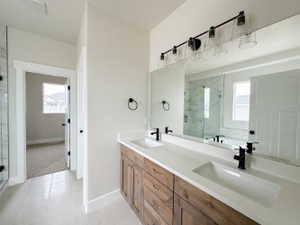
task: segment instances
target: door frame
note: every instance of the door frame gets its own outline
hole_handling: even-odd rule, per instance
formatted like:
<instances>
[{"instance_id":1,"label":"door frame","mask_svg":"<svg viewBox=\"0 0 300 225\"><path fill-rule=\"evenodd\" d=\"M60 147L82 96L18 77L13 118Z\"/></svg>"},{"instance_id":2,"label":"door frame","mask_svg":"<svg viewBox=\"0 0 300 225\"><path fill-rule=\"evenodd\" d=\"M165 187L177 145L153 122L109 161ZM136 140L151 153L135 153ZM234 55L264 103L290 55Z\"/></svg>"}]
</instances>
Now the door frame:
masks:
<instances>
[{"instance_id":1,"label":"door frame","mask_svg":"<svg viewBox=\"0 0 300 225\"><path fill-rule=\"evenodd\" d=\"M13 64L16 71L16 87L15 91L16 101L16 130L17 144L16 142L17 158L15 159L17 162L17 183L21 183L25 182L27 178L26 155L26 83L25 76L27 72L43 74L53 76L69 78L71 91L70 114L71 123L70 126L70 133L71 142L70 140L71 164L71 170L76 172L77 168L77 136L76 138L77 130L77 106L76 89L76 85L77 75L75 70L66 69L58 67L51 66L22 61L14 60Z\"/></svg>"}]
</instances>

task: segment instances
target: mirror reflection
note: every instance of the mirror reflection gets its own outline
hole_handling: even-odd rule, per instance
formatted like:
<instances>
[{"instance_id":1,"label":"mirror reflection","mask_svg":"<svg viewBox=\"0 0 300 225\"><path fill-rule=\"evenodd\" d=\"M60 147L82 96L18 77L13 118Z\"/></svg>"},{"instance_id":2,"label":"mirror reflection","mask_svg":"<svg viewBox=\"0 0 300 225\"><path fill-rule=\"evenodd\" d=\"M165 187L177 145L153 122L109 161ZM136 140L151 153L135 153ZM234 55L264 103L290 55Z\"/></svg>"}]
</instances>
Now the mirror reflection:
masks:
<instances>
[{"instance_id":1,"label":"mirror reflection","mask_svg":"<svg viewBox=\"0 0 300 225\"><path fill-rule=\"evenodd\" d=\"M300 32L290 28L296 21L300 22L300 16L296 16L256 32L258 44L253 48L238 51L234 50L230 51L230 43L225 44L228 50L228 55L213 58L182 61L167 66L151 74L151 128L160 128L163 132L167 126L171 134L231 149L240 146L248 146L259 156L271 158L300 166L300 147L299 143L300 115Z\"/></svg>"}]
</instances>

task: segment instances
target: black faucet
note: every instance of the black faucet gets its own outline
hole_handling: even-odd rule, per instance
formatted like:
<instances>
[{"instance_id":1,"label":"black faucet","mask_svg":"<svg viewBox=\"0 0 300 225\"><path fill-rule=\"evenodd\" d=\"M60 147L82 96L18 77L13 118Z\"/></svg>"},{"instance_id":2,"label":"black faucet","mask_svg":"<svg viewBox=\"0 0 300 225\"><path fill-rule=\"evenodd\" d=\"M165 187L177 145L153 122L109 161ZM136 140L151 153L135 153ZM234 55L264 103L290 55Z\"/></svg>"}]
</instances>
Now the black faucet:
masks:
<instances>
[{"instance_id":1,"label":"black faucet","mask_svg":"<svg viewBox=\"0 0 300 225\"><path fill-rule=\"evenodd\" d=\"M220 143L220 138L222 137L226 137L223 135L215 135L217 136L213 137L213 141L219 143ZM223 143L222 139L221 142L222 143Z\"/></svg>"},{"instance_id":2,"label":"black faucet","mask_svg":"<svg viewBox=\"0 0 300 225\"><path fill-rule=\"evenodd\" d=\"M252 154L255 149L254 146L254 144L259 144L259 142L255 142L257 141L253 142L247 142L246 144L247 152L248 154Z\"/></svg>"},{"instance_id":3,"label":"black faucet","mask_svg":"<svg viewBox=\"0 0 300 225\"><path fill-rule=\"evenodd\" d=\"M168 134L174 132L171 130L167 127L165 127L165 134Z\"/></svg>"},{"instance_id":4,"label":"black faucet","mask_svg":"<svg viewBox=\"0 0 300 225\"><path fill-rule=\"evenodd\" d=\"M154 135L155 133L156 137L156 141L159 141L160 139L160 135L159 128L155 128L155 132L151 132L150 135Z\"/></svg>"},{"instance_id":5,"label":"black faucet","mask_svg":"<svg viewBox=\"0 0 300 225\"><path fill-rule=\"evenodd\" d=\"M239 161L238 168L244 170L246 169L245 166L246 150L247 149L245 149L240 146L239 149L239 155L234 155L234 159Z\"/></svg>"}]
</instances>

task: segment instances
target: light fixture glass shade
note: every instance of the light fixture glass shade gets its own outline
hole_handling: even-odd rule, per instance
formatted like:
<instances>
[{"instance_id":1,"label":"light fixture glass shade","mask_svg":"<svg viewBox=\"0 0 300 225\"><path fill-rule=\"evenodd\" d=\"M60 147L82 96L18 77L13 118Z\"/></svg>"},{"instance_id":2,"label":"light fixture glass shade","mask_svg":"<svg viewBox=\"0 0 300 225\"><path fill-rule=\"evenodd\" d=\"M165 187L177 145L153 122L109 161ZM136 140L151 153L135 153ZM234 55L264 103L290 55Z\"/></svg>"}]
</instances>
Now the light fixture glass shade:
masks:
<instances>
[{"instance_id":1,"label":"light fixture glass shade","mask_svg":"<svg viewBox=\"0 0 300 225\"><path fill-rule=\"evenodd\" d=\"M185 46L185 58L189 60L200 59L202 57L203 49L203 43L201 39L199 38L196 39L198 40L190 40L193 38L190 38L188 42Z\"/></svg>"},{"instance_id":2,"label":"light fixture glass shade","mask_svg":"<svg viewBox=\"0 0 300 225\"><path fill-rule=\"evenodd\" d=\"M249 48L253 47L257 45L256 34L256 32L251 32L253 33L249 33L240 37L239 44L239 48Z\"/></svg>"},{"instance_id":3,"label":"light fixture glass shade","mask_svg":"<svg viewBox=\"0 0 300 225\"><path fill-rule=\"evenodd\" d=\"M166 66L168 63L168 54L161 54L159 61L157 66L159 67L157 68L162 68Z\"/></svg>"},{"instance_id":4,"label":"light fixture glass shade","mask_svg":"<svg viewBox=\"0 0 300 225\"><path fill-rule=\"evenodd\" d=\"M205 55L210 56L216 56L223 55L228 53L227 49L224 46L223 36L221 32L221 31L217 30L215 31L215 35L214 37L210 37L208 36L206 40L204 45L205 45L204 49L205 53Z\"/></svg>"},{"instance_id":5,"label":"light fixture glass shade","mask_svg":"<svg viewBox=\"0 0 300 225\"><path fill-rule=\"evenodd\" d=\"M173 54L174 60L176 62L177 62L181 61L185 59L186 55L185 50L186 52L185 45L181 45L183 46L177 47L177 51L176 54Z\"/></svg>"},{"instance_id":6,"label":"light fixture glass shade","mask_svg":"<svg viewBox=\"0 0 300 225\"><path fill-rule=\"evenodd\" d=\"M243 18L244 18L243 22L245 23L239 23L239 20L237 19L232 22L232 35L231 40L234 40L239 38L245 35L247 35L251 33L252 32L252 28L251 19L248 15L244 15Z\"/></svg>"}]
</instances>

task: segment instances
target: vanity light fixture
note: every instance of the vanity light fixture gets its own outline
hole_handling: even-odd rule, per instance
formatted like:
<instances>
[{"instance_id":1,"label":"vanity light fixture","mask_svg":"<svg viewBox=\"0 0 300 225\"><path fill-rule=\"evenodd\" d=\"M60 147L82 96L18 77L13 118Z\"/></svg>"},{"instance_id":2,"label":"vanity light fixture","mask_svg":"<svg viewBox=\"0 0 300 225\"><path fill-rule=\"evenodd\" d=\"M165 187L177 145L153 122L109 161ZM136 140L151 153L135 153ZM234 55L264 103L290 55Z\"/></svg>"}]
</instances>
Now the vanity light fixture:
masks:
<instances>
[{"instance_id":1,"label":"vanity light fixture","mask_svg":"<svg viewBox=\"0 0 300 225\"><path fill-rule=\"evenodd\" d=\"M209 36L210 40L211 38L215 38L215 27L213 26L212 25L209 29Z\"/></svg>"},{"instance_id":2,"label":"vanity light fixture","mask_svg":"<svg viewBox=\"0 0 300 225\"><path fill-rule=\"evenodd\" d=\"M255 32L251 32L253 33L248 33L240 37L239 44L239 48L243 49L250 48L251 48L257 45L256 34Z\"/></svg>"},{"instance_id":3,"label":"vanity light fixture","mask_svg":"<svg viewBox=\"0 0 300 225\"><path fill-rule=\"evenodd\" d=\"M235 26L239 28L236 30L242 30L236 32L240 33L238 37L248 35L252 32L249 32L249 22L244 11L240 11L237 15L215 26L212 26L207 30L195 36L188 39L188 40L181 43L166 51L161 53L160 59L163 61L165 60L165 56L169 53L173 53L174 55L174 51L178 54L178 48L182 46L187 44L187 45L191 50L195 52L195 51L199 50L202 44L200 37L204 36L204 35L208 34L208 41L212 41L214 45L215 54L214 55L227 52L227 51L222 48L222 42L214 39L218 38L216 30L231 22L234 22ZM247 38L241 41L239 47L243 46L243 42L247 41ZM186 57L192 56L195 54L187 54ZM209 46L206 46L205 49L208 49ZM255 42L250 42L253 43L257 43Z\"/></svg>"},{"instance_id":4,"label":"vanity light fixture","mask_svg":"<svg viewBox=\"0 0 300 225\"><path fill-rule=\"evenodd\" d=\"M191 38L193 37L189 38L188 43L188 48L189 46L192 51L196 51L200 48L202 43L200 39L196 38Z\"/></svg>"},{"instance_id":5,"label":"vanity light fixture","mask_svg":"<svg viewBox=\"0 0 300 225\"><path fill-rule=\"evenodd\" d=\"M173 55L176 55L177 53L177 46L174 46L172 50Z\"/></svg>"},{"instance_id":6,"label":"vanity light fixture","mask_svg":"<svg viewBox=\"0 0 300 225\"><path fill-rule=\"evenodd\" d=\"M239 38L239 48L248 48L253 47L256 45L257 45L256 37L256 33L251 30L251 21L249 17L245 15L244 11L241 11L238 16L236 24L233 25L232 40Z\"/></svg>"},{"instance_id":7,"label":"vanity light fixture","mask_svg":"<svg viewBox=\"0 0 300 225\"><path fill-rule=\"evenodd\" d=\"M246 21L245 12L243 11L241 11L238 16L237 19L237 26L241 26L245 25Z\"/></svg>"}]
</instances>

